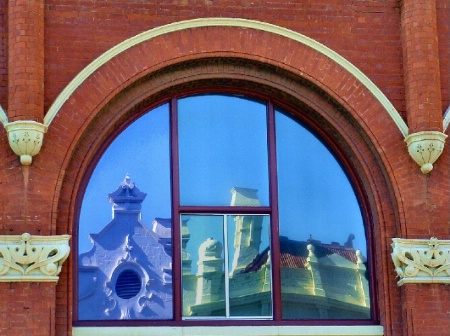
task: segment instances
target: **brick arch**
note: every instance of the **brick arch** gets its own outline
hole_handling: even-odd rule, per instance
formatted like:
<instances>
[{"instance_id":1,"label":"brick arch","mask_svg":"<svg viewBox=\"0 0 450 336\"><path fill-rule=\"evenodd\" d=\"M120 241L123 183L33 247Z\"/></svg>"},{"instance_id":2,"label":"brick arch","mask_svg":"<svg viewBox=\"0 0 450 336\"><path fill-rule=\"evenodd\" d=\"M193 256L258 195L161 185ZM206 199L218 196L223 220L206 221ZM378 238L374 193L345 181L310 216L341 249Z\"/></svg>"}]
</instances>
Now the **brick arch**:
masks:
<instances>
[{"instance_id":1,"label":"brick arch","mask_svg":"<svg viewBox=\"0 0 450 336\"><path fill-rule=\"evenodd\" d=\"M402 221L398 194L392 171L403 161L399 156L391 157L390 153L406 152L401 141L402 133L392 118L386 118L386 106L356 77L344 67L317 50L287 37L267 31L229 26L210 26L172 31L138 43L118 54L97 68L74 88L52 117L43 149L35 161L34 166L58 167L54 192L52 224L56 233L72 232L77 214L78 199L99 152L103 150L113 135L141 112L143 107L151 107L175 94L214 87L228 89L238 86L273 97L295 111L301 111L314 122L318 123L343 151L353 167L363 189L367 191L367 202L373 217L373 240L378 247L375 251L376 268L382 269L379 292L396 291L389 286L394 279L389 278L388 238L396 236L401 229L394 226ZM400 306L398 302L389 302L400 295L396 294L379 297L382 324L391 325L396 317L390 314L392 305ZM67 321L57 327L70 329L70 303L67 309ZM58 284L60 292L69 293L70 281ZM70 279L71 267L66 267L62 279Z\"/></svg>"},{"instance_id":2,"label":"brick arch","mask_svg":"<svg viewBox=\"0 0 450 336\"><path fill-rule=\"evenodd\" d=\"M322 91L344 109L368 138L374 149L384 147L379 159L390 176L394 176L395 165L400 164L398 155L390 157L390 153L406 152L401 139L408 131L402 119L397 119L397 112L367 79L341 57L325 47L297 33L275 26L248 20L225 19L210 21L203 19L198 19L166 26L141 34L110 50L80 73L55 101L44 119L44 123L50 126L40 156L45 157L47 152L65 168L78 142L94 119L118 94L146 77L178 64L208 58L224 58L243 59L271 66L277 71L284 71L307 81ZM278 85L285 87L287 91L296 84L287 76ZM54 151L55 146L61 146L66 149ZM169 73L165 76L175 77L178 73ZM239 75L231 71L230 77ZM393 147L386 149L386 143Z\"/></svg>"},{"instance_id":3,"label":"brick arch","mask_svg":"<svg viewBox=\"0 0 450 336\"><path fill-rule=\"evenodd\" d=\"M352 118L342 118L346 111L339 111L339 106L320 90L309 83L284 73L268 78L273 68L267 68L258 63L239 60L235 63L229 58L205 60L184 63L147 76L116 95L95 117L79 140L68 165L67 165L60 195L57 228L58 233L70 232L76 223L78 201L75 196L80 195L86 181L85 177L93 166L98 154L117 131L126 126L129 121L140 114L143 107L156 105L172 95L212 88L229 89L234 86L246 87L248 91L257 91L283 102L291 110L299 110L308 117L321 124L328 134L332 134L337 144L342 147L360 177L364 189L370 190L377 184L377 193L368 193L369 202L374 216L373 223L377 223L373 229L375 245L383 247L375 250L377 267L387 269L391 264L382 262L388 260L386 253L388 249L384 235L395 236L394 232L385 229L383 223L392 223L396 221L392 214L392 202L382 202L390 197L390 192L379 180L383 178L375 157L367 154L371 151L368 141L361 132L352 125ZM288 88L280 83L283 79L295 83ZM178 76L170 76L170 74L175 72ZM70 267L64 270L70 272Z\"/></svg>"},{"instance_id":4,"label":"brick arch","mask_svg":"<svg viewBox=\"0 0 450 336\"><path fill-rule=\"evenodd\" d=\"M196 31L221 27L249 30L256 32L266 32L294 43L300 44L307 49L311 49L343 68L360 82L366 89L374 95L405 137L408 132L407 126L397 111L384 95L363 73L344 58L330 49L316 41L294 31L268 23L251 20L227 18L202 18L198 19L177 22L149 30L133 37L112 48L92 62L76 76L57 98L50 108L44 119L44 124L49 125L69 97L78 87L82 83L102 66L110 61L115 57L142 43L176 32L196 29ZM277 45L270 45L265 39L255 43L251 43L241 35L237 37L241 47L257 47L257 49L247 49L247 54L256 54L262 57L266 54L272 54L273 48ZM212 45L208 41L194 40L183 40L174 46L176 51L184 42L189 41L189 47L193 47L192 42L201 42L194 45ZM282 62L288 64L294 57L299 55L296 50L292 48L292 52L283 55ZM214 41L213 45L222 50L235 50L236 45L230 44L231 49L226 49L227 43ZM327 71L327 68L321 68L319 72ZM327 63L320 59L320 65ZM205 49L201 51L207 52L209 48ZM225 37L225 41L231 40ZM245 52L245 48L240 52Z\"/></svg>"}]
</instances>

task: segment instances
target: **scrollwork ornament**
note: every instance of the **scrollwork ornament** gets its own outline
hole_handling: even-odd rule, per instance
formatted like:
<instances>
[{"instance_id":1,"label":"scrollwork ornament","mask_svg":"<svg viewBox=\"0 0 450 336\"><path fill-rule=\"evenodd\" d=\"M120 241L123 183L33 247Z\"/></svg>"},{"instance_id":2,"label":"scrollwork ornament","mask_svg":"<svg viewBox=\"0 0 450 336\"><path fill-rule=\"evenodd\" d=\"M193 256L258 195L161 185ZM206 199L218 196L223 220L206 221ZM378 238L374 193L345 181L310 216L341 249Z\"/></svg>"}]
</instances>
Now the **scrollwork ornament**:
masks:
<instances>
[{"instance_id":1,"label":"scrollwork ornament","mask_svg":"<svg viewBox=\"0 0 450 336\"><path fill-rule=\"evenodd\" d=\"M0 236L0 282L57 282L59 278L58 276L61 271L62 265L67 258L70 252L70 248L68 243L70 235L54 236L36 236L25 233L21 235L12 235Z\"/></svg>"},{"instance_id":2,"label":"scrollwork ornament","mask_svg":"<svg viewBox=\"0 0 450 336\"><path fill-rule=\"evenodd\" d=\"M409 239L393 238L392 249L393 247L392 257L397 275L400 279L397 284L400 286L406 283L441 283L450 284L450 240L440 240L433 237L429 240L423 239Z\"/></svg>"}]
</instances>

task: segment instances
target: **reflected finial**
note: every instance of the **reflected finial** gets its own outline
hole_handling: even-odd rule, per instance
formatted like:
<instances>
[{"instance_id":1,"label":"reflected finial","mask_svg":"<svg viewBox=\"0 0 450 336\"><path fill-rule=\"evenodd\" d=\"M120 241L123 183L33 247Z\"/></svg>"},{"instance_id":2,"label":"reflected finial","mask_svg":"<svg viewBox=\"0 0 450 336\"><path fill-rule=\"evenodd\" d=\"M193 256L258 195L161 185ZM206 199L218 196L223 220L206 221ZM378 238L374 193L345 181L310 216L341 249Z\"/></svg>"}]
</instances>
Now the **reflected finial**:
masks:
<instances>
[{"instance_id":1,"label":"reflected finial","mask_svg":"<svg viewBox=\"0 0 450 336\"><path fill-rule=\"evenodd\" d=\"M121 184L120 186L123 188L127 187L131 189L135 188L134 187L134 183L131 180L130 174L126 173L124 180Z\"/></svg>"},{"instance_id":2,"label":"reflected finial","mask_svg":"<svg viewBox=\"0 0 450 336\"><path fill-rule=\"evenodd\" d=\"M348 237L347 241L344 244L345 247L348 247L353 248L353 241L355 238L355 236L352 232Z\"/></svg>"}]
</instances>

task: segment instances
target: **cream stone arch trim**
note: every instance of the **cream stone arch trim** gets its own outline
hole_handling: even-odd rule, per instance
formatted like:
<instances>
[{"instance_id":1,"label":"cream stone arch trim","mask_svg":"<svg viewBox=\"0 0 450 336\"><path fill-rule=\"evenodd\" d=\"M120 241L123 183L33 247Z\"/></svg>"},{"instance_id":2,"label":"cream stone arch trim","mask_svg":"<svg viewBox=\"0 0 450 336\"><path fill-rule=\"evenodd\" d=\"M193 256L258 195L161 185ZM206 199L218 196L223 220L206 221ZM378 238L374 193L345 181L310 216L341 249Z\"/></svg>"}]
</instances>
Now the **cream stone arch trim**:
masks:
<instances>
[{"instance_id":1,"label":"cream stone arch trim","mask_svg":"<svg viewBox=\"0 0 450 336\"><path fill-rule=\"evenodd\" d=\"M0 106L0 120L4 126L5 125L8 123L8 117L4 109Z\"/></svg>"},{"instance_id":2,"label":"cream stone arch trim","mask_svg":"<svg viewBox=\"0 0 450 336\"><path fill-rule=\"evenodd\" d=\"M450 106L449 106L446 111L444 115L443 126L443 131L445 132L447 129L450 123Z\"/></svg>"},{"instance_id":3,"label":"cream stone arch trim","mask_svg":"<svg viewBox=\"0 0 450 336\"><path fill-rule=\"evenodd\" d=\"M105 52L87 66L67 85L54 102L44 118L44 125L49 126L63 105L78 87L94 72L114 57L136 45L156 37L166 34L187 29L207 27L219 27L221 26L253 29L268 32L282 36L308 46L326 56L344 68L360 81L376 98L383 106L389 115L397 126L405 138L408 134L408 128L398 112L388 99L374 83L356 67L337 53L320 43L297 32L282 27L267 23L253 20L234 18L202 18L176 22L152 29L139 34L126 40Z\"/></svg>"}]
</instances>

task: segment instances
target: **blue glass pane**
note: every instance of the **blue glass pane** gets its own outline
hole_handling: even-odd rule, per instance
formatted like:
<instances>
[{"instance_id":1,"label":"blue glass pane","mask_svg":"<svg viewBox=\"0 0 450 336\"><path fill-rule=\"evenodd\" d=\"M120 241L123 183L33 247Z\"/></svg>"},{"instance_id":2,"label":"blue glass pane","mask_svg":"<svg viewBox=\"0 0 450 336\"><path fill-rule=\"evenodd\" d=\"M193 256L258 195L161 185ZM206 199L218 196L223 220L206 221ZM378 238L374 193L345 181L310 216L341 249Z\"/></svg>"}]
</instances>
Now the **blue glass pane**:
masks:
<instances>
[{"instance_id":1,"label":"blue glass pane","mask_svg":"<svg viewBox=\"0 0 450 336\"><path fill-rule=\"evenodd\" d=\"M370 319L370 301L366 262L367 251L364 225L359 204L349 180L339 164L331 153L315 136L296 121L278 111L276 117L279 217L283 319Z\"/></svg>"},{"instance_id":2,"label":"blue glass pane","mask_svg":"<svg viewBox=\"0 0 450 336\"><path fill-rule=\"evenodd\" d=\"M79 320L159 319L173 319L172 294L172 271L170 161L169 110L166 104L146 114L123 131L111 144L101 158L92 175L84 196L79 221L79 259L78 285L79 292L78 303Z\"/></svg>"},{"instance_id":3,"label":"blue glass pane","mask_svg":"<svg viewBox=\"0 0 450 336\"><path fill-rule=\"evenodd\" d=\"M268 182L268 164L267 141L266 110L265 104L250 100L232 96L214 95L205 95L180 99L178 103L180 187L180 205L230 205L230 193L234 187L238 187L256 189L261 204L242 204L247 206L269 205Z\"/></svg>"}]
</instances>

